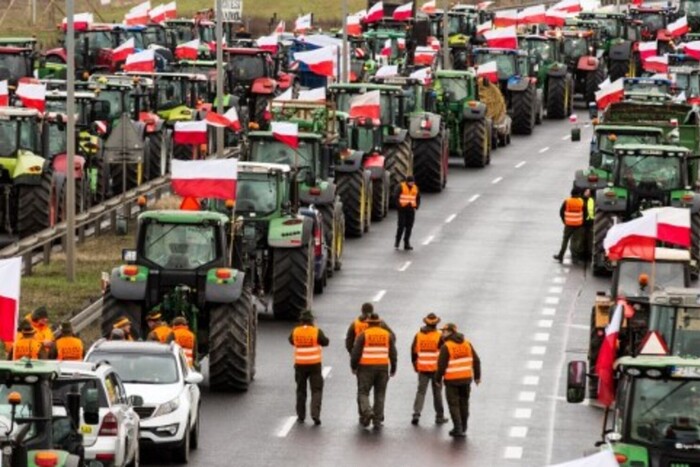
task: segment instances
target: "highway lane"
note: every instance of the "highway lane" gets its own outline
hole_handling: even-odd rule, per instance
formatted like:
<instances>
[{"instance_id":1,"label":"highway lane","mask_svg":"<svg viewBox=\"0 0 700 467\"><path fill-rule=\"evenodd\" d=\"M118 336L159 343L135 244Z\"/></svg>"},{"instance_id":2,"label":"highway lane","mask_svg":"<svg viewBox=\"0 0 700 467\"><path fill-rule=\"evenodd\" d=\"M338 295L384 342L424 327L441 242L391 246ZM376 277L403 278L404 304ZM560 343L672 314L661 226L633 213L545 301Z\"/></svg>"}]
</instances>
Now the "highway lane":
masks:
<instances>
[{"instance_id":1,"label":"highway lane","mask_svg":"<svg viewBox=\"0 0 700 467\"><path fill-rule=\"evenodd\" d=\"M312 465L418 465L459 462L471 465L544 465L571 459L591 448L603 419L601 409L565 404L564 362L586 356L588 312L596 289L605 289L605 281L591 280L582 267L555 263L551 257L560 243L562 226L558 218L559 205L570 188L574 170L586 164L590 128L585 128L582 143L568 141L569 122L545 122L532 137L516 137L509 148L499 148L492 156L492 166L479 171L452 166L447 190L439 195L425 195L414 231L414 252L394 251L395 212L363 238L348 242L343 270L332 279L324 294L316 297L314 309L319 325L332 340L324 355L326 382L321 427L295 424L292 350L286 339L293 325L261 317L256 381L246 395L212 394L205 389L200 446L190 464L203 466L292 464L300 461ZM472 390L471 415L467 441L453 441L447 434L451 424L436 427L429 397L419 427L410 424L416 378L410 363L409 346L424 314L435 312L446 322L455 321L473 343L483 361L483 383ZM378 311L396 332L399 352L399 374L389 382L385 427L379 432L358 427L355 384L343 344L344 333L364 301L374 301Z\"/></svg>"}]
</instances>

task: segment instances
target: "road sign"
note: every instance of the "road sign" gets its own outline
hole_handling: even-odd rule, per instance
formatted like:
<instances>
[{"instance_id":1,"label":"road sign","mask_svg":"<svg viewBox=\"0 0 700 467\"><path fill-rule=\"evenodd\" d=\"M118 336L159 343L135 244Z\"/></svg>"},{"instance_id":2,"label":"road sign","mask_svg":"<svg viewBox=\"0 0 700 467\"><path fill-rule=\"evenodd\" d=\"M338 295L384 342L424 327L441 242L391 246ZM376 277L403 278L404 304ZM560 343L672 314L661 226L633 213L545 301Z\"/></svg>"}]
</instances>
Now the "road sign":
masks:
<instances>
[{"instance_id":1,"label":"road sign","mask_svg":"<svg viewBox=\"0 0 700 467\"><path fill-rule=\"evenodd\" d=\"M243 0L220 0L222 9L223 19L230 21L242 21L242 16Z\"/></svg>"}]
</instances>

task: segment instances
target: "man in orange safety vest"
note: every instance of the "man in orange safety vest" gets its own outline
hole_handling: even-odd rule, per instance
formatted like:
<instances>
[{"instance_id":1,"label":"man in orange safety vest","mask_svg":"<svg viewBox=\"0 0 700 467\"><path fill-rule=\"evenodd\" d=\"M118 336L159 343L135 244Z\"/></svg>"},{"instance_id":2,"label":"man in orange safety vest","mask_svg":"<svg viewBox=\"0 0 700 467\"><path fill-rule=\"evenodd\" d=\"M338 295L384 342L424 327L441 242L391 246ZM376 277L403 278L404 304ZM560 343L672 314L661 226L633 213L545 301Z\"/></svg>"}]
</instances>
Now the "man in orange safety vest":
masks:
<instances>
[{"instance_id":1,"label":"man in orange safety vest","mask_svg":"<svg viewBox=\"0 0 700 467\"><path fill-rule=\"evenodd\" d=\"M435 424L442 424L448 422L445 417L441 389L435 378L441 342L441 331L436 328L441 319L431 312L422 320L425 324L415 336L411 348L411 356L414 369L418 374L418 386L413 407L412 425L418 425L429 383L432 389L433 403L436 415Z\"/></svg>"}]
</instances>

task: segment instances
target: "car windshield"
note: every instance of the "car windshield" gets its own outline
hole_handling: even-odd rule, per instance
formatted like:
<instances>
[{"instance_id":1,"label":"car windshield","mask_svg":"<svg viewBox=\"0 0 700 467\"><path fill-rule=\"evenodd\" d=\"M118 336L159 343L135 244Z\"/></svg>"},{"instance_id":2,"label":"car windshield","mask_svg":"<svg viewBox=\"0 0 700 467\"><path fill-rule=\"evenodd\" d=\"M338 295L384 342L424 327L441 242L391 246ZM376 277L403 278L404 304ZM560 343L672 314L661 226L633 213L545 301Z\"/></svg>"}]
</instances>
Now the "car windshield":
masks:
<instances>
[{"instance_id":1,"label":"car windshield","mask_svg":"<svg viewBox=\"0 0 700 467\"><path fill-rule=\"evenodd\" d=\"M53 156L66 153L66 147L67 141L65 128L59 128L59 126L55 124L48 125L49 136L48 134L48 155Z\"/></svg>"},{"instance_id":2,"label":"car windshield","mask_svg":"<svg viewBox=\"0 0 700 467\"><path fill-rule=\"evenodd\" d=\"M143 254L146 259L165 269L178 270L193 270L211 262L218 257L216 227L210 225L188 224L164 224L156 222L148 222L145 227Z\"/></svg>"},{"instance_id":3,"label":"car windshield","mask_svg":"<svg viewBox=\"0 0 700 467\"><path fill-rule=\"evenodd\" d=\"M582 56L588 55L588 44L586 38L574 37L566 37L564 40L564 55L568 58L572 58L576 59Z\"/></svg>"},{"instance_id":4,"label":"car windshield","mask_svg":"<svg viewBox=\"0 0 700 467\"><path fill-rule=\"evenodd\" d=\"M676 73L676 85L678 89L686 93L686 97L694 97L700 95L700 74L696 73Z\"/></svg>"},{"instance_id":5,"label":"car windshield","mask_svg":"<svg viewBox=\"0 0 700 467\"><path fill-rule=\"evenodd\" d=\"M237 182L236 211L244 213L254 213L258 215L266 215L276 210L277 202L277 194L276 177L263 174L240 174Z\"/></svg>"},{"instance_id":6,"label":"car windshield","mask_svg":"<svg viewBox=\"0 0 700 467\"><path fill-rule=\"evenodd\" d=\"M653 290L660 290L669 287L685 287L685 263L681 262L671 262L657 261L654 266L651 262L628 260L624 260L619 262L617 270L618 278L617 295L628 297L648 297ZM653 278L653 282L644 287L640 287L640 277L643 273L649 278Z\"/></svg>"},{"instance_id":7,"label":"car windshield","mask_svg":"<svg viewBox=\"0 0 700 467\"><path fill-rule=\"evenodd\" d=\"M66 378L61 377L55 380L52 384L52 399L54 405L58 405L65 406L67 399L67 395L71 393L76 393L81 395L81 405L84 407L85 396L88 389L97 389L98 393L98 403L100 407L108 407L108 402L102 386L97 378L88 378L82 379L70 377Z\"/></svg>"},{"instance_id":8,"label":"car windshield","mask_svg":"<svg viewBox=\"0 0 700 467\"><path fill-rule=\"evenodd\" d=\"M177 80L160 78L157 80L158 98L158 104L160 109L170 109L182 105L186 105L187 101L186 83L185 80Z\"/></svg>"},{"instance_id":9,"label":"car windshield","mask_svg":"<svg viewBox=\"0 0 700 467\"><path fill-rule=\"evenodd\" d=\"M654 305L652 308L650 320L650 329L659 331L667 344L670 345L670 350L672 355L688 357L700 357L700 308L691 308Z\"/></svg>"},{"instance_id":10,"label":"car windshield","mask_svg":"<svg viewBox=\"0 0 700 467\"><path fill-rule=\"evenodd\" d=\"M125 40L133 38L134 40L134 47L137 49L145 49L146 45L144 42L144 36L143 31L139 30L138 31L134 30L130 30L125 32Z\"/></svg>"},{"instance_id":11,"label":"car windshield","mask_svg":"<svg viewBox=\"0 0 700 467\"><path fill-rule=\"evenodd\" d=\"M507 54L476 54L476 64L484 64L493 61L495 61L497 65L498 75L498 80L506 80L515 75L517 68L515 62L515 55Z\"/></svg>"},{"instance_id":12,"label":"car windshield","mask_svg":"<svg viewBox=\"0 0 700 467\"><path fill-rule=\"evenodd\" d=\"M228 70L230 70L231 78L234 80L249 81L266 76L265 75L265 60L263 56L249 55L233 55L229 57Z\"/></svg>"},{"instance_id":13,"label":"car windshield","mask_svg":"<svg viewBox=\"0 0 700 467\"><path fill-rule=\"evenodd\" d=\"M439 81L443 88L444 92L450 92L452 95L451 102L460 101L468 97L468 84L466 79L460 79L440 78Z\"/></svg>"},{"instance_id":14,"label":"car windshield","mask_svg":"<svg viewBox=\"0 0 700 467\"><path fill-rule=\"evenodd\" d=\"M0 120L0 157L10 157L15 156L18 149L23 149L39 155L39 146L40 138L38 129L34 121L30 119L17 119L15 120Z\"/></svg>"},{"instance_id":15,"label":"car windshield","mask_svg":"<svg viewBox=\"0 0 700 467\"><path fill-rule=\"evenodd\" d=\"M27 59L24 55L18 54L0 54L0 70L6 70L9 74L9 79L16 80L22 77L31 76L31 71L28 67L29 64Z\"/></svg>"},{"instance_id":16,"label":"car windshield","mask_svg":"<svg viewBox=\"0 0 700 467\"><path fill-rule=\"evenodd\" d=\"M681 160L677 157L661 157L646 155L641 155L637 156L624 156L621 162L620 173L623 183L627 188L634 189L644 188L666 190L674 189L682 186L681 175Z\"/></svg>"},{"instance_id":17,"label":"car windshield","mask_svg":"<svg viewBox=\"0 0 700 467\"><path fill-rule=\"evenodd\" d=\"M548 61L551 56L551 41L545 40L530 39L522 42L521 49L528 51L534 54L539 60Z\"/></svg>"},{"instance_id":18,"label":"car windshield","mask_svg":"<svg viewBox=\"0 0 700 467\"><path fill-rule=\"evenodd\" d=\"M102 351L98 351L90 354L87 360L92 362L107 361L114 368L124 384L173 384L178 382L179 378L176 359L173 355L168 353L156 354L144 353L138 354L130 352L123 353Z\"/></svg>"},{"instance_id":19,"label":"car windshield","mask_svg":"<svg viewBox=\"0 0 700 467\"><path fill-rule=\"evenodd\" d=\"M12 406L6 402L10 393L15 392L19 393L21 397L21 402L16 409L16 422L11 435L17 434L22 429L29 423L31 425L26 438L33 438L37 433L37 427L35 422L24 422L21 420L41 415L34 412L34 407L38 407L36 397L34 385L13 383L10 387L0 383L0 434L3 435L10 429Z\"/></svg>"},{"instance_id":20,"label":"car windshield","mask_svg":"<svg viewBox=\"0 0 700 467\"><path fill-rule=\"evenodd\" d=\"M599 150L612 153L614 146L618 144L661 144L661 134L642 134L618 133L613 130L611 131L600 131L596 133L596 136Z\"/></svg>"},{"instance_id":21,"label":"car windshield","mask_svg":"<svg viewBox=\"0 0 700 467\"><path fill-rule=\"evenodd\" d=\"M251 147L251 161L258 162L266 162L282 164L286 164L292 167L312 167L313 163L313 144L306 141L300 140L298 150L294 150L284 143L275 140L253 139Z\"/></svg>"},{"instance_id":22,"label":"car windshield","mask_svg":"<svg viewBox=\"0 0 700 467\"><path fill-rule=\"evenodd\" d=\"M681 380L637 378L634 383L631 413L630 435L633 440L648 445L670 449L680 449L685 445L690 448L700 442L700 380Z\"/></svg>"}]
</instances>

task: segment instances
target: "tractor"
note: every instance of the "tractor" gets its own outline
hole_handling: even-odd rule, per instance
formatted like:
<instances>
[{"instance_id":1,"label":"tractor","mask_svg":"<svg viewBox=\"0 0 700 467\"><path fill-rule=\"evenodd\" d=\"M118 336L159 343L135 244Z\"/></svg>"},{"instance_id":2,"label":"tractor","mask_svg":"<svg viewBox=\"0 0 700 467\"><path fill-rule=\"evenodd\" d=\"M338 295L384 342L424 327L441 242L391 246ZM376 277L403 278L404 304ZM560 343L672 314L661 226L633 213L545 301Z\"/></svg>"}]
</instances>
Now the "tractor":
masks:
<instances>
[{"instance_id":1,"label":"tractor","mask_svg":"<svg viewBox=\"0 0 700 467\"><path fill-rule=\"evenodd\" d=\"M635 5L629 8L630 18L641 22L641 39L647 41L658 40L659 42L668 44L672 39L668 33L667 26L676 18L676 12L674 8L670 6L646 5ZM661 50L659 54L660 55L671 50Z\"/></svg>"},{"instance_id":2,"label":"tractor","mask_svg":"<svg viewBox=\"0 0 700 467\"><path fill-rule=\"evenodd\" d=\"M75 69L77 77L86 78L91 74L99 71L104 72L118 72L118 63L114 62L112 53L114 49L120 45L112 31L116 25L104 24L93 24L87 29L75 32ZM65 38L63 38L61 47L47 50L41 60L47 65L51 64L60 67L67 65L67 53L65 47ZM41 71L39 77L47 77L47 70ZM51 70L56 71L55 67Z\"/></svg>"},{"instance_id":3,"label":"tractor","mask_svg":"<svg viewBox=\"0 0 700 467\"><path fill-rule=\"evenodd\" d=\"M602 12L580 12L579 19L596 21L599 25L598 40L598 49L603 50L606 67L609 73L610 80L614 81L624 76L635 77L640 70L641 64L639 54L637 49L638 43L641 39L640 21L632 20L624 13Z\"/></svg>"},{"instance_id":4,"label":"tractor","mask_svg":"<svg viewBox=\"0 0 700 467\"><path fill-rule=\"evenodd\" d=\"M33 77L35 56L35 52L33 48L13 46L9 46L2 43L2 39L0 39L0 81L7 80L9 86L16 86L18 82L21 78L29 78Z\"/></svg>"},{"instance_id":5,"label":"tractor","mask_svg":"<svg viewBox=\"0 0 700 467\"><path fill-rule=\"evenodd\" d=\"M261 129L265 129L269 122L268 106L273 98L277 95L279 84L276 78L274 63L270 52L257 48L224 48L226 64L226 71L230 85L230 93L238 98L242 109L242 118L257 125Z\"/></svg>"},{"instance_id":6,"label":"tractor","mask_svg":"<svg viewBox=\"0 0 700 467\"><path fill-rule=\"evenodd\" d=\"M679 5L679 10L678 15L682 17L684 14L687 18L689 28L691 32L696 32L700 31L700 1L696 0L680 0Z\"/></svg>"},{"instance_id":7,"label":"tractor","mask_svg":"<svg viewBox=\"0 0 700 467\"><path fill-rule=\"evenodd\" d=\"M210 387L217 390L246 391L254 376L255 368L257 317L251 301L251 292L245 284L245 273L231 267L231 247L228 243L231 218L221 213L202 211L154 210L141 213L138 217L137 245L135 249L122 251L124 264L113 269L103 297L102 314L102 332L108 336L115 321L126 315L133 323L132 328L140 338L147 335L146 315L154 309L160 311L165 321L170 322L178 316L185 316L196 336L195 362L200 362L203 357L209 356Z\"/></svg>"},{"instance_id":8,"label":"tractor","mask_svg":"<svg viewBox=\"0 0 700 467\"><path fill-rule=\"evenodd\" d=\"M200 54L207 58L215 56L216 50L215 24L211 21L206 20L184 19L170 19L164 22L165 27L173 31L175 36L175 44L179 45L196 39L200 39Z\"/></svg>"},{"instance_id":9,"label":"tractor","mask_svg":"<svg viewBox=\"0 0 700 467\"><path fill-rule=\"evenodd\" d=\"M562 31L564 45L563 50L564 59L574 80L574 92L581 95L586 103L595 102L595 94L598 90L600 85L605 79L607 74L604 60L602 60L602 52L596 49L597 44L595 30L589 29L570 28Z\"/></svg>"}]
</instances>

